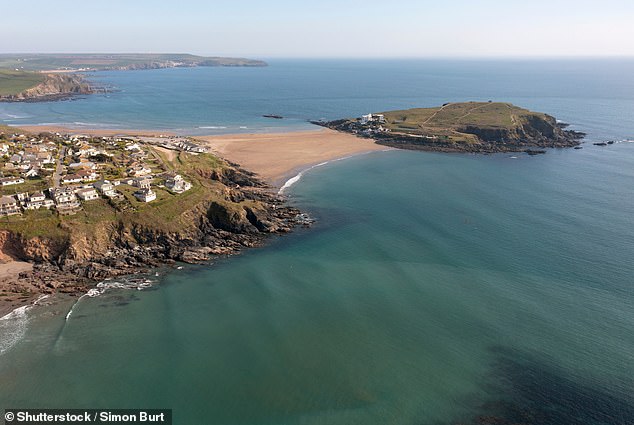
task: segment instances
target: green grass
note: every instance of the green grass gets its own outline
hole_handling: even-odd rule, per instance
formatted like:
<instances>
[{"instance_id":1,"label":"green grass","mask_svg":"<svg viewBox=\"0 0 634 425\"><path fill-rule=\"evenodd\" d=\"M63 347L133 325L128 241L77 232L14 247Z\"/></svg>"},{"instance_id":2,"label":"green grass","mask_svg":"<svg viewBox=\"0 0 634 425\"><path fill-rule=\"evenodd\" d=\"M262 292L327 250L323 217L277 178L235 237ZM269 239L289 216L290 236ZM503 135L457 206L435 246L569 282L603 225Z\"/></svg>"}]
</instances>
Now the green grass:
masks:
<instances>
[{"instance_id":1,"label":"green grass","mask_svg":"<svg viewBox=\"0 0 634 425\"><path fill-rule=\"evenodd\" d=\"M262 62L241 58L204 57L188 54L24 54L20 55L12 54L0 54L0 68L40 71L44 70L89 68L94 69L113 69L134 66L142 66L154 63L162 63L170 61L194 65L199 64L206 66L216 66L231 65L235 66L246 65L262 65Z\"/></svg>"},{"instance_id":2,"label":"green grass","mask_svg":"<svg viewBox=\"0 0 634 425\"><path fill-rule=\"evenodd\" d=\"M477 138L473 135L460 131L467 126L474 126L482 128L511 129L521 125L531 115L543 117L545 115L520 108L508 103L494 102L465 102L463 103L450 103L442 107L428 108L418 108L384 112L386 120L385 126L393 132L440 137L444 137L453 142L460 143L477 143Z\"/></svg>"},{"instance_id":3,"label":"green grass","mask_svg":"<svg viewBox=\"0 0 634 425\"><path fill-rule=\"evenodd\" d=\"M209 176L212 170L228 167L224 161L210 154L193 155L180 152L173 161L166 161L166 165L192 183L192 188L182 194L173 194L162 188L157 187L155 183L163 183L157 178L152 188L157 193L157 199L149 203L140 202L132 195L138 188L125 185L116 186L116 190L122 193L126 200L123 204L128 207L120 211L105 199L82 202L82 210L73 216L58 216L55 211L41 210L25 212L22 216L5 217L0 219L0 229L11 230L28 238L35 237L46 237L58 240L66 240L72 235L84 235L88 238L99 238L108 237L108 226L112 223L120 223L125 226L139 225L165 232L181 232L196 225L200 210L192 212L202 204L211 201L216 201L240 212L245 205L257 207L254 202L233 203L225 199L224 192L225 186L217 181L211 180Z\"/></svg>"},{"instance_id":4,"label":"green grass","mask_svg":"<svg viewBox=\"0 0 634 425\"><path fill-rule=\"evenodd\" d=\"M12 95L16 95L43 82L46 78L44 74L33 72L9 70L7 69L0 69L0 96Z\"/></svg>"},{"instance_id":5,"label":"green grass","mask_svg":"<svg viewBox=\"0 0 634 425\"><path fill-rule=\"evenodd\" d=\"M60 217L58 217L56 211L41 209L40 210L26 211L20 216L0 217L0 229L6 229L22 235L27 238L39 237L43 237L59 239L66 237L67 233L59 227L61 222Z\"/></svg>"},{"instance_id":6,"label":"green grass","mask_svg":"<svg viewBox=\"0 0 634 425\"><path fill-rule=\"evenodd\" d=\"M29 192L30 193L39 191L43 191L51 186L51 182L49 178L35 178L33 179L25 178L25 182L21 184L0 187L0 196L5 195L13 195L17 193Z\"/></svg>"}]
</instances>

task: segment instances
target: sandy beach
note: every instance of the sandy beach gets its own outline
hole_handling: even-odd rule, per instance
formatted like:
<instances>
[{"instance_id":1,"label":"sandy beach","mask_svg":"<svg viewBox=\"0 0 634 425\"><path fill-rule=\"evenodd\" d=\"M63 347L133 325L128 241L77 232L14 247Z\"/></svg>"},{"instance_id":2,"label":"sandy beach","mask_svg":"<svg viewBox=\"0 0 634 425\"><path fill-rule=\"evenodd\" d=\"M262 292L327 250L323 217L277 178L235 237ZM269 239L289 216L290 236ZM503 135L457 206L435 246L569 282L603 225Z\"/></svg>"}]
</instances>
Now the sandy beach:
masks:
<instances>
[{"instance_id":1,"label":"sandy beach","mask_svg":"<svg viewBox=\"0 0 634 425\"><path fill-rule=\"evenodd\" d=\"M373 151L382 151L390 148L375 144L372 140L362 138L328 129L319 128L315 130L281 133L237 134L194 137L202 142L215 154L257 174L275 187L280 188L289 179L295 176L300 172L320 163ZM0 265L0 317L8 313L17 307L30 303L37 292L37 288L24 287L24 282L18 283L19 273L32 271L33 264L15 261L9 261ZM169 136L173 133L157 130L87 129L76 129L57 126L29 126L21 129L34 133L46 131L67 134L81 134L99 136L126 135L151 136ZM21 291L33 288L33 293L29 295ZM168 156L174 152L164 150Z\"/></svg>"},{"instance_id":2,"label":"sandy beach","mask_svg":"<svg viewBox=\"0 0 634 425\"><path fill-rule=\"evenodd\" d=\"M0 263L0 317L9 313L14 309L23 305L29 304L34 294L27 295L20 292L21 289L28 289L16 286L16 280L19 274L25 272L29 272L33 270L33 264L19 261L11 261L4 263Z\"/></svg>"},{"instance_id":3,"label":"sandy beach","mask_svg":"<svg viewBox=\"0 0 634 425\"><path fill-rule=\"evenodd\" d=\"M198 136L197 139L207 141L207 146L217 155L233 162L240 164L243 168L255 172L270 183L278 187L282 186L284 182L298 173L312 166L323 162L367 152L387 150L385 146L378 145L371 140L362 138L328 129L318 129L316 130L269 134L240 134L209 136Z\"/></svg>"}]
</instances>

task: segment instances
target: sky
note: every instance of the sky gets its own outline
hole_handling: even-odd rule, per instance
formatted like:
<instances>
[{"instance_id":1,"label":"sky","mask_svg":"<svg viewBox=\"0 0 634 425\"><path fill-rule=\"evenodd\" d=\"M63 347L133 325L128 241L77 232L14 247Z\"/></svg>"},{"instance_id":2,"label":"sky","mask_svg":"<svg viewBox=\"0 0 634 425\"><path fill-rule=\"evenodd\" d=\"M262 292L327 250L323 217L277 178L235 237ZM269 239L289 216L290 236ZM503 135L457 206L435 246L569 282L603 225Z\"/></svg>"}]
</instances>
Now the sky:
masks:
<instances>
[{"instance_id":1,"label":"sky","mask_svg":"<svg viewBox=\"0 0 634 425\"><path fill-rule=\"evenodd\" d=\"M335 58L414 57L535 57L634 56L634 0L385 0L320 0L312 2L297 0L237 0L233 1L199 0L115 0L101 1L79 0L3 0L3 22L0 28L0 53L73 52L81 53L96 52L182 53L259 58L331 57Z\"/></svg>"}]
</instances>

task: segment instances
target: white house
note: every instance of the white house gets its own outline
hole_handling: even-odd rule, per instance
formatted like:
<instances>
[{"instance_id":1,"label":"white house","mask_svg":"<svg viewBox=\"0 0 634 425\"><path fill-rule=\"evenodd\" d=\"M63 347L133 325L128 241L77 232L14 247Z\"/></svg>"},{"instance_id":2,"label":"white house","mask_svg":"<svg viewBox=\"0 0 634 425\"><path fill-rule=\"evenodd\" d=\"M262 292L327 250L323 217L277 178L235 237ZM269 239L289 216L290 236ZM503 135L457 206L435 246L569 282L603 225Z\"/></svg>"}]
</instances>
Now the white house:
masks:
<instances>
[{"instance_id":1,"label":"white house","mask_svg":"<svg viewBox=\"0 0 634 425\"><path fill-rule=\"evenodd\" d=\"M2 196L0 199L0 215L8 216L9 215L20 214L21 212L18 202L16 198L11 196Z\"/></svg>"},{"instance_id":2,"label":"white house","mask_svg":"<svg viewBox=\"0 0 634 425\"><path fill-rule=\"evenodd\" d=\"M62 183L65 184L79 183L82 182L82 177L78 175L74 174L69 174L71 175L67 175L62 178Z\"/></svg>"},{"instance_id":3,"label":"white house","mask_svg":"<svg viewBox=\"0 0 634 425\"><path fill-rule=\"evenodd\" d=\"M59 209L59 208L66 209L79 207L80 205L75 194L73 189L69 187L65 187L61 188L49 189L49 192L53 198Z\"/></svg>"},{"instance_id":4,"label":"white house","mask_svg":"<svg viewBox=\"0 0 634 425\"><path fill-rule=\"evenodd\" d=\"M142 189L148 189L151 187L152 177L150 176L142 176L144 177L139 177L134 179L132 183L133 186L138 187Z\"/></svg>"},{"instance_id":5,"label":"white house","mask_svg":"<svg viewBox=\"0 0 634 425\"><path fill-rule=\"evenodd\" d=\"M371 122L374 122L385 123L385 118L383 114L369 114L365 115L362 115L358 120L360 124L365 125Z\"/></svg>"},{"instance_id":6,"label":"white house","mask_svg":"<svg viewBox=\"0 0 634 425\"><path fill-rule=\"evenodd\" d=\"M362 115L359 119L360 124L364 125L372 121L372 114L368 114L366 115Z\"/></svg>"},{"instance_id":7,"label":"white house","mask_svg":"<svg viewBox=\"0 0 634 425\"><path fill-rule=\"evenodd\" d=\"M93 185L95 188L105 196L110 198L116 196L116 192L113 185L110 181L106 180L100 180L102 181L95 182Z\"/></svg>"},{"instance_id":8,"label":"white house","mask_svg":"<svg viewBox=\"0 0 634 425\"><path fill-rule=\"evenodd\" d=\"M24 204L24 208L30 210L42 208L49 208L54 205L54 201L51 199L47 199L42 192L37 192L30 195L28 199Z\"/></svg>"},{"instance_id":9,"label":"white house","mask_svg":"<svg viewBox=\"0 0 634 425\"><path fill-rule=\"evenodd\" d=\"M97 192L94 188L84 188L76 191L76 194L81 200L86 201L94 200L99 198L99 194Z\"/></svg>"},{"instance_id":10,"label":"white house","mask_svg":"<svg viewBox=\"0 0 634 425\"><path fill-rule=\"evenodd\" d=\"M30 168L29 170L23 173L24 177L37 177L39 174L39 169L37 168Z\"/></svg>"},{"instance_id":11,"label":"white house","mask_svg":"<svg viewBox=\"0 0 634 425\"><path fill-rule=\"evenodd\" d=\"M184 180L181 176L177 174L172 177L168 177L165 182L165 187L171 191L179 194L184 192L188 190L192 187L191 183Z\"/></svg>"},{"instance_id":12,"label":"white house","mask_svg":"<svg viewBox=\"0 0 634 425\"><path fill-rule=\"evenodd\" d=\"M128 143L127 145L126 143L125 150L128 151L140 151L141 149L141 148L138 143Z\"/></svg>"},{"instance_id":13,"label":"white house","mask_svg":"<svg viewBox=\"0 0 634 425\"><path fill-rule=\"evenodd\" d=\"M24 183L25 179L18 177L7 177L5 178L0 178L0 183L2 186L6 186L20 184Z\"/></svg>"},{"instance_id":14,"label":"white house","mask_svg":"<svg viewBox=\"0 0 634 425\"><path fill-rule=\"evenodd\" d=\"M147 189L140 189L139 191L135 192L134 191L134 196L141 202L150 202L156 199L156 193L150 189L149 188Z\"/></svg>"},{"instance_id":15,"label":"white house","mask_svg":"<svg viewBox=\"0 0 634 425\"><path fill-rule=\"evenodd\" d=\"M127 174L130 176L138 177L148 175L152 173L151 169L145 165L139 164L131 166L127 170Z\"/></svg>"}]
</instances>

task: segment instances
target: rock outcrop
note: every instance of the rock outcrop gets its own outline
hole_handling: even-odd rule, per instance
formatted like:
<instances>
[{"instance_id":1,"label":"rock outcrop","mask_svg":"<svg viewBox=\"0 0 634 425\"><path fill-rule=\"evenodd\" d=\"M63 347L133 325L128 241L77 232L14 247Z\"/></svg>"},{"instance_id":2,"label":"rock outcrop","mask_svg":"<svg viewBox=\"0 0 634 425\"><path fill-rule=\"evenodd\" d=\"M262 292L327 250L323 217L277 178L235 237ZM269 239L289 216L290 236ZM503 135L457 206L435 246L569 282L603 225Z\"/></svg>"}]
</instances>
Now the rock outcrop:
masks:
<instances>
[{"instance_id":1,"label":"rock outcrop","mask_svg":"<svg viewBox=\"0 0 634 425\"><path fill-rule=\"evenodd\" d=\"M315 124L373 139L379 144L405 149L451 152L488 153L505 152L526 152L530 154L541 153L543 148L573 147L579 145L584 133L566 130L566 125L558 122L554 117L543 113L534 112L505 103L481 102L448 103L439 108L417 108L400 111L390 111L375 115L380 118L368 119L372 114L365 116L366 120L343 119L328 122L316 121Z\"/></svg>"},{"instance_id":2,"label":"rock outcrop","mask_svg":"<svg viewBox=\"0 0 634 425\"><path fill-rule=\"evenodd\" d=\"M248 172L234 167L223 169L210 172L206 178L217 189L213 199L204 199L194 205L184 205L178 216L178 226L146 221L121 214L120 219L110 220L79 226L68 226L62 222L59 229L47 236L27 237L10 229L0 230L0 260L17 260L35 263L34 272L21 277L30 292L48 293L66 287L66 292L81 291L93 282L111 277L146 272L151 268L176 262L201 263L216 257L235 254L246 248L260 246L270 235L290 232L296 226L307 222L298 209L284 204L285 200Z\"/></svg>"},{"instance_id":3,"label":"rock outcrop","mask_svg":"<svg viewBox=\"0 0 634 425\"><path fill-rule=\"evenodd\" d=\"M39 84L20 93L11 95L0 96L0 101L17 102L31 102L55 100L62 100L77 95L94 93L96 89L91 86L84 78L76 74L47 74L45 80Z\"/></svg>"}]
</instances>

